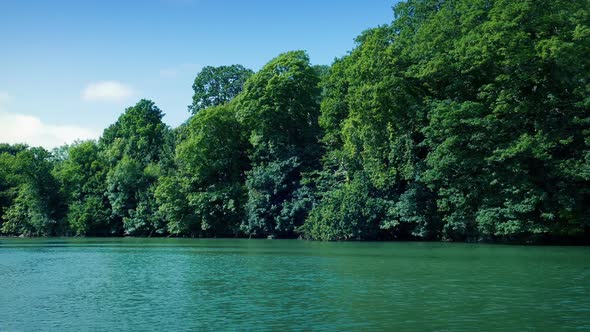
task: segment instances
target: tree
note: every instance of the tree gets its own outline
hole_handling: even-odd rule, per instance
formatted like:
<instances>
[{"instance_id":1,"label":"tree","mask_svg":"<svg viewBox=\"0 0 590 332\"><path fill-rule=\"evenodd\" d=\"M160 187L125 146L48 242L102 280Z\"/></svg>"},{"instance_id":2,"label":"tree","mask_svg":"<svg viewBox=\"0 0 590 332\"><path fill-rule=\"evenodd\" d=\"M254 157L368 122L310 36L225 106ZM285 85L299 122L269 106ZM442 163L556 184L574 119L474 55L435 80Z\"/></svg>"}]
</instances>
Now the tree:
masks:
<instances>
[{"instance_id":1,"label":"tree","mask_svg":"<svg viewBox=\"0 0 590 332\"><path fill-rule=\"evenodd\" d=\"M322 141L326 150L323 159L323 174L317 181L327 181L332 185L317 183L318 187L327 188L326 192L319 192L318 211L312 212L308 223L322 223L323 233L322 238L346 239L403 238L423 237L429 239L438 237L440 225L436 211L434 195L420 179L425 167L423 159L426 153L423 143L424 137L420 130L427 122L427 115L421 103L421 88L417 81L407 80L399 52L396 48L395 31L391 26L383 26L365 31L357 40L358 45L350 54L334 63L329 74L323 81L324 94L319 122L324 130ZM348 194L352 192L359 194L359 188L367 192L358 203L348 199ZM363 216L359 214L364 203L370 204L375 214ZM303 232L308 232L313 228L303 227ZM343 234L343 223L349 225ZM314 238L313 234L307 233L307 237ZM345 208L339 204L351 204ZM331 224L335 229L329 230ZM349 221L358 218L363 220Z\"/></svg>"},{"instance_id":2,"label":"tree","mask_svg":"<svg viewBox=\"0 0 590 332\"><path fill-rule=\"evenodd\" d=\"M0 164L3 170L0 174L2 178L2 190L1 195L3 204L0 216L2 223L1 233L16 235L44 235L48 236L62 234L66 231L64 226L60 221L60 198L57 183L51 173L52 166L51 155L48 151L42 148L28 148L21 145L6 149L0 156Z\"/></svg>"},{"instance_id":3,"label":"tree","mask_svg":"<svg viewBox=\"0 0 590 332\"><path fill-rule=\"evenodd\" d=\"M254 72L240 65L232 65L230 66L222 66L216 67L208 66L203 68L199 73L195 79L193 86L194 93L193 98L193 102L188 108L191 113L195 114L208 107L221 105L229 102L241 92L246 81Z\"/></svg>"},{"instance_id":4,"label":"tree","mask_svg":"<svg viewBox=\"0 0 590 332\"><path fill-rule=\"evenodd\" d=\"M590 34L590 12L587 0L407 0L396 5L394 22L361 32L352 51L329 66L312 66L305 51L294 51L279 55L255 74L241 66L204 67L195 80L191 119L171 131L162 121L163 114L150 100L141 100L105 130L99 142L81 142L49 151L39 148L0 144L0 230L3 234L48 235L66 234L89 235L262 236L297 237L326 240L408 239L470 241L534 241L590 237Z\"/></svg>"},{"instance_id":5,"label":"tree","mask_svg":"<svg viewBox=\"0 0 590 332\"><path fill-rule=\"evenodd\" d=\"M358 45L349 55L335 62L323 84L324 96L320 121L325 133L322 140L327 151L323 159L323 174L332 174L337 181L329 191L318 193L319 202L310 216L308 231L316 224L322 224L322 238L340 238L368 225L351 223L350 230L340 234L344 222L355 215L358 210L344 209L339 203L358 180L370 194L366 202L377 199L373 210L384 212L365 220L396 237L444 238L459 240L533 239L546 235L588 234L588 184L587 169L589 114L587 74L589 62L583 55L589 52L587 1L453 1L413 0L396 5L396 20L390 25L368 30L357 38ZM325 175L318 178L324 182L330 177ZM317 187L328 187L318 182Z\"/></svg>"},{"instance_id":6,"label":"tree","mask_svg":"<svg viewBox=\"0 0 590 332\"><path fill-rule=\"evenodd\" d=\"M60 190L67 206L66 220L75 235L96 236L119 235L122 230L112 223L110 205L105 194L107 190L106 182L107 174L107 167L101 155L97 143L93 141L83 141L68 147L65 153L67 157L55 166L53 173L60 183Z\"/></svg>"},{"instance_id":7,"label":"tree","mask_svg":"<svg viewBox=\"0 0 590 332\"><path fill-rule=\"evenodd\" d=\"M163 234L166 230L163 221L157 213L157 207L154 195L158 179L161 175L163 166L169 163L168 156L168 148L172 139L169 130L162 121L163 114L153 102L148 100L141 100L134 106L126 109L115 124L106 129L99 143L109 167L106 180L107 186L107 196L112 209L112 216L119 224L127 235L145 235Z\"/></svg>"},{"instance_id":8,"label":"tree","mask_svg":"<svg viewBox=\"0 0 590 332\"><path fill-rule=\"evenodd\" d=\"M313 209L305 223L300 230L306 238L328 241L339 240L376 240L379 235L379 223L384 218L386 211L386 205L381 198L374 196L374 190L365 176L356 176L353 181L341 184L325 193L317 206Z\"/></svg>"},{"instance_id":9,"label":"tree","mask_svg":"<svg viewBox=\"0 0 590 332\"><path fill-rule=\"evenodd\" d=\"M244 174L248 167L248 162L246 154L247 142L236 119L234 109L228 104L205 109L193 116L185 129L185 138L178 143L176 154L177 173L164 179L158 187L156 194L160 207L160 211L168 222L169 231L173 234L193 236L199 235L214 236L236 236L239 231L239 225L244 216L245 193L243 188Z\"/></svg>"},{"instance_id":10,"label":"tree","mask_svg":"<svg viewBox=\"0 0 590 332\"><path fill-rule=\"evenodd\" d=\"M109 171L107 182L107 195L111 204L114 217L121 220L125 234L137 236L150 236L158 234L162 234L166 231L164 222L156 212L157 208L154 192L159 174L159 167L151 163L145 167L138 161L126 156L113 168Z\"/></svg>"},{"instance_id":11,"label":"tree","mask_svg":"<svg viewBox=\"0 0 590 332\"><path fill-rule=\"evenodd\" d=\"M294 194L299 189L302 173L316 169L321 151L318 141L320 134L318 124L320 91L318 73L310 64L308 56L302 51L294 51L280 55L271 61L247 81L243 92L236 100L237 118L247 131L250 144L249 158L252 164L252 169L247 176L248 198L248 218L242 228L251 235L278 235L293 236L295 228L303 223L303 217L288 220L285 208L293 205Z\"/></svg>"},{"instance_id":12,"label":"tree","mask_svg":"<svg viewBox=\"0 0 590 332\"><path fill-rule=\"evenodd\" d=\"M584 169L584 157L588 150L589 107L587 74L590 69L590 61L582 55L590 51L588 37L589 14L587 1L529 1L520 3L508 1L460 1L449 3L423 17L429 17L412 31L413 59L425 59L411 68L412 74L430 88L430 125L424 129L431 152L426 159L430 167L424 178L439 194L439 206L444 215L446 237L455 239L480 238L492 240L537 238L547 236L583 234L588 230L588 178ZM404 9L415 13L417 2L409 2Z\"/></svg>"},{"instance_id":13,"label":"tree","mask_svg":"<svg viewBox=\"0 0 590 332\"><path fill-rule=\"evenodd\" d=\"M138 161L143 165L151 163L158 163L162 158L166 143L168 129L162 121L163 114L153 101L142 99L135 105L126 109L124 113L119 117L116 123L105 129L101 138L99 144L106 154L107 160L110 164L116 163L125 156L129 157Z\"/></svg>"}]
</instances>

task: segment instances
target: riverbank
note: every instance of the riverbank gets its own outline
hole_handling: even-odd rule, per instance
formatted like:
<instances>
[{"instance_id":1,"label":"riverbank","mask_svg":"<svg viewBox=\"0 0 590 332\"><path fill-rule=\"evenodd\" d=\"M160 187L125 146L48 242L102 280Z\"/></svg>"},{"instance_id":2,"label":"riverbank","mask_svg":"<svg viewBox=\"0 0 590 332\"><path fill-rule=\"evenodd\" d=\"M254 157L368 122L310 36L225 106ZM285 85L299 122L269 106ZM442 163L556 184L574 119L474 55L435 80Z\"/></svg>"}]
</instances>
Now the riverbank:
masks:
<instances>
[{"instance_id":1,"label":"riverbank","mask_svg":"<svg viewBox=\"0 0 590 332\"><path fill-rule=\"evenodd\" d=\"M71 236L26 236L22 235L16 236L4 235L0 235L0 239L93 239L161 239L227 239L225 240L238 239L269 240L283 241L281 240L292 240L316 242L348 242L352 243L359 242L368 242L385 243L389 242L396 243L455 243L478 244L518 245L558 246L590 246L590 237L570 237L572 238L554 237L540 238L525 240L498 240L494 241L490 240L459 241L443 240L438 240L426 241L419 239L407 240L409 239L399 240L357 240L321 241L305 239L300 237L296 238L260 237L193 237L171 236L156 236L152 237L132 236L118 236L114 237L110 236L99 237Z\"/></svg>"}]
</instances>

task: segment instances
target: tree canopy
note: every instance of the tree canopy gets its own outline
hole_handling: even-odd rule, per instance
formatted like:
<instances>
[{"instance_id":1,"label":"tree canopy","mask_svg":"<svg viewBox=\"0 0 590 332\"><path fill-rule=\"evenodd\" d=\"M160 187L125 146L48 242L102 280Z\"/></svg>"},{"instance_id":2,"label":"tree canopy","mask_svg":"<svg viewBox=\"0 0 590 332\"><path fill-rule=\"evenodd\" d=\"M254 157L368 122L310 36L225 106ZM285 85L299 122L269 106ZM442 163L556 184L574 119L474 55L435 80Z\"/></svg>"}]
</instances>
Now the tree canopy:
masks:
<instances>
[{"instance_id":1,"label":"tree canopy","mask_svg":"<svg viewBox=\"0 0 590 332\"><path fill-rule=\"evenodd\" d=\"M217 67L207 66L202 69L196 77L193 84L194 95L192 104L188 108L191 113L195 114L208 107L221 105L230 101L234 98L241 92L246 81L253 73L252 70L245 68L241 65L233 65L229 66L221 66Z\"/></svg>"},{"instance_id":2,"label":"tree canopy","mask_svg":"<svg viewBox=\"0 0 590 332\"><path fill-rule=\"evenodd\" d=\"M50 152L41 148L0 144L0 233L9 235L158 236L211 236L278 237L335 240L562 241L590 241L590 7L587 0L409 0L396 4L394 22L364 31L356 39L355 48L329 66L313 65L305 51L292 51L278 55L255 73L239 65L206 67L195 77L191 118L174 130L162 123L163 113L152 101L142 100L127 109L98 141L79 142Z\"/></svg>"}]
</instances>

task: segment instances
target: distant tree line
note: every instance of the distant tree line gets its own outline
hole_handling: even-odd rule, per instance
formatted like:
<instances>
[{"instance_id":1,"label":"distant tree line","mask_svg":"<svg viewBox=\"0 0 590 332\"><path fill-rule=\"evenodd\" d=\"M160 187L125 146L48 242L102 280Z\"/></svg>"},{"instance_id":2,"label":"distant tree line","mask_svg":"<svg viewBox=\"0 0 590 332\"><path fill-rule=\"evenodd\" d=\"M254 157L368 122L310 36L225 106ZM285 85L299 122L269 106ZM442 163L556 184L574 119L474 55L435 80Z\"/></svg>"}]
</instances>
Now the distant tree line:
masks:
<instances>
[{"instance_id":1,"label":"distant tree line","mask_svg":"<svg viewBox=\"0 0 590 332\"><path fill-rule=\"evenodd\" d=\"M256 73L241 66L205 67L195 79L191 116L184 124L172 130L162 122L163 112L149 99L128 108L98 141L83 141L48 152L44 148L0 144L0 233L7 235L49 236L58 235L78 236L295 237L323 240L409 239L468 241L532 241L550 239L588 239L590 232L590 3L586 0L409 0L396 5L394 22L361 33L352 51L329 66L312 66L305 51L292 51L277 56Z\"/></svg>"}]
</instances>

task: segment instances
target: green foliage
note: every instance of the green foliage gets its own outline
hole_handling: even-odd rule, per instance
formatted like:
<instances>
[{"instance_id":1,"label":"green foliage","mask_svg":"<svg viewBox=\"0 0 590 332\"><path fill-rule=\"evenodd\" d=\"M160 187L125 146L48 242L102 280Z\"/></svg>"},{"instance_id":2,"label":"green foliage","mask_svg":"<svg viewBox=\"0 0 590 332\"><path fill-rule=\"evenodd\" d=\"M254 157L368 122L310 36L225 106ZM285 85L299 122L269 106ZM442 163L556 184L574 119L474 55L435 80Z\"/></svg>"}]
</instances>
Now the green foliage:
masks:
<instances>
[{"instance_id":1,"label":"green foliage","mask_svg":"<svg viewBox=\"0 0 590 332\"><path fill-rule=\"evenodd\" d=\"M299 170L301 164L296 156L283 161L273 161L262 165L256 166L248 173L246 184L248 191L248 201L247 205L248 217L247 223L243 224L242 228L247 233L253 236L274 235L288 236L293 234L295 227L300 226L304 221L300 218L293 218L295 213L292 212L290 206L294 204L294 195L299 186L300 177Z\"/></svg>"},{"instance_id":2,"label":"green foliage","mask_svg":"<svg viewBox=\"0 0 590 332\"><path fill-rule=\"evenodd\" d=\"M17 235L21 234L28 235L55 235L64 232L63 224L59 223L60 215L60 198L58 194L58 186L51 172L52 165L50 153L42 148L28 148L24 146L16 146L12 148L4 147L3 152L0 156L0 163L2 170L0 174L0 196L2 204L0 218L2 227L0 231L5 234Z\"/></svg>"},{"instance_id":3,"label":"green foliage","mask_svg":"<svg viewBox=\"0 0 590 332\"><path fill-rule=\"evenodd\" d=\"M320 91L318 71L311 66L307 54L301 51L294 51L279 55L248 80L242 93L236 100L237 117L247 132L250 144L249 158L252 164L252 169L247 176L248 201L247 205L248 215L247 222L242 225L243 231L253 236L272 235L293 236L295 228L303 224L303 215L296 206L301 205L295 202L295 194L300 187L301 174L317 167L321 151L318 142L320 131L318 124Z\"/></svg>"},{"instance_id":4,"label":"green foliage","mask_svg":"<svg viewBox=\"0 0 590 332\"><path fill-rule=\"evenodd\" d=\"M366 176L358 175L353 181L342 184L326 193L320 202L311 212L305 224L299 229L307 238L327 241L340 240L372 240L377 239L379 232L379 224L386 212L382 199L373 197L370 184Z\"/></svg>"},{"instance_id":5,"label":"green foliage","mask_svg":"<svg viewBox=\"0 0 590 332\"><path fill-rule=\"evenodd\" d=\"M178 144L176 152L177 159L183 169L194 178L198 185L205 186L213 185L222 182L235 182L243 178L243 171L247 162L246 150L248 146L241 128L236 119L234 108L226 105L209 108L196 115L188 122L187 137Z\"/></svg>"},{"instance_id":6,"label":"green foliage","mask_svg":"<svg viewBox=\"0 0 590 332\"><path fill-rule=\"evenodd\" d=\"M163 220L157 212L158 208L154 194L156 190L157 182L162 172L162 167L170 165L170 145L173 139L168 129L162 121L163 114L150 100L141 100L135 106L128 108L115 124L106 129L99 143L108 165L108 170L106 180L106 195L112 210L112 217L118 228L122 228L125 235L139 235L148 236L165 233L166 228Z\"/></svg>"},{"instance_id":7,"label":"green foliage","mask_svg":"<svg viewBox=\"0 0 590 332\"><path fill-rule=\"evenodd\" d=\"M157 180L158 172L149 166L143 167L140 162L125 156L114 168L110 169L107 178L107 196L112 207L113 218L121 222L125 234L130 235L152 235L164 232L164 225L160 218L155 214L156 208L155 199L153 195L154 186Z\"/></svg>"},{"instance_id":8,"label":"green foliage","mask_svg":"<svg viewBox=\"0 0 590 332\"><path fill-rule=\"evenodd\" d=\"M101 156L98 145L93 141L84 141L67 148L64 154L68 156L54 166L53 174L60 183L60 190L68 208L66 220L70 228L76 235L95 236L117 235L121 232L112 223L110 216L111 212L110 205L105 195L106 187L107 166Z\"/></svg>"},{"instance_id":9,"label":"green foliage","mask_svg":"<svg viewBox=\"0 0 590 332\"><path fill-rule=\"evenodd\" d=\"M236 107L238 119L249 133L249 140L252 147L250 158L254 164L297 156L302 158L306 164L312 165L319 156L319 148L317 142L319 135L319 128L317 124L319 113L318 99L320 94L318 73L310 66L309 59L306 53L302 51L292 51L278 56L267 64L247 81L243 92L237 99Z\"/></svg>"},{"instance_id":10,"label":"green foliage","mask_svg":"<svg viewBox=\"0 0 590 332\"><path fill-rule=\"evenodd\" d=\"M588 1L452 1L414 0L396 5L396 19L391 25L369 30L357 38L358 46L347 56L335 62L325 80L320 123L326 132L322 140L327 149L323 161L325 172L342 175L338 186L324 195L310 216L310 225L324 225L319 228L302 228L308 237L330 239L355 237L353 230L365 225L343 226L344 220L359 218L356 210L343 209L338 203L346 200L346 194L358 174L365 174L370 183L364 188L380 199L372 209L385 212L375 217L381 228L392 232L393 237L445 238L459 240L494 239L522 239L546 235L583 234L588 231L588 178L585 169L588 146L588 66Z\"/></svg>"},{"instance_id":11,"label":"green foliage","mask_svg":"<svg viewBox=\"0 0 590 332\"><path fill-rule=\"evenodd\" d=\"M430 124L422 130L428 137L428 144L432 152L426 157L430 167L425 177L431 187L437 190L440 197L438 203L445 220L445 238L515 239L546 234L581 234L588 229L588 178L583 176L581 160L588 149L587 133L589 116L587 99L589 60L581 55L590 52L588 38L584 41L578 38L589 22L588 1L552 1L518 2L454 1L433 12L413 33L414 46L411 58L422 59L421 63L410 67L411 75L422 80L429 89L428 94L433 101L429 104ZM564 174L565 169L578 169L576 176Z\"/></svg>"},{"instance_id":12,"label":"green foliage","mask_svg":"<svg viewBox=\"0 0 590 332\"><path fill-rule=\"evenodd\" d=\"M178 143L175 160L177 167L176 173L160 183L155 195L160 205L160 212L168 223L169 233L185 236L232 236L237 234L239 225L244 216L243 206L244 198L243 180L245 170L249 167L246 154L247 144L232 107L228 105L222 105L205 109L196 114L187 124L186 133Z\"/></svg>"},{"instance_id":13,"label":"green foliage","mask_svg":"<svg viewBox=\"0 0 590 332\"><path fill-rule=\"evenodd\" d=\"M44 202L39 192L30 183L25 183L19 187L17 195L14 199L10 207L6 210L4 215L5 221L3 224L2 232L8 234L21 234L29 236L53 235L56 221L51 219L46 202Z\"/></svg>"},{"instance_id":14,"label":"green foliage","mask_svg":"<svg viewBox=\"0 0 590 332\"><path fill-rule=\"evenodd\" d=\"M352 51L329 66L312 66L305 51L294 51L279 55L255 74L241 66L206 67L195 77L191 119L170 131L162 121L163 114L150 100L142 100L126 110L114 124L105 130L99 142L81 142L49 151L25 146L0 144L0 233L14 235L71 235L273 236L331 240L365 240L404 239L472 241L530 241L590 237L590 10L587 0L410 0L397 4L393 23L363 31Z\"/></svg>"},{"instance_id":15,"label":"green foliage","mask_svg":"<svg viewBox=\"0 0 590 332\"><path fill-rule=\"evenodd\" d=\"M325 133L322 140L327 150L323 158L324 171L339 176L338 184L328 189L310 220L318 222L320 218L341 219L340 223L335 221L332 236L327 228L331 223L325 221L322 239L377 238L410 238L418 236L428 239L437 238L440 224L434 201L435 195L422 183L421 175L425 167L423 159L426 152L423 142L424 137L420 129L428 122L420 97L420 86L414 80L407 80L397 54L393 47L395 32L391 27L385 26L364 32L357 40L358 46L351 54L335 62L329 75L323 82L325 92L322 104L322 112L319 122ZM361 200L374 210L371 215L364 215L365 207L351 201L350 195L356 191L367 191ZM351 224L345 221L363 217L371 226L364 224ZM339 207L343 205L358 206L355 208ZM307 237L316 238L312 233L306 233ZM311 229L303 227L304 233ZM330 213L329 209L339 209Z\"/></svg>"},{"instance_id":16,"label":"green foliage","mask_svg":"<svg viewBox=\"0 0 590 332\"><path fill-rule=\"evenodd\" d=\"M154 195L158 206L158 214L166 223L168 232L174 235L195 237L201 234L199 221L196 211L189 205L188 198L189 187L187 179L175 174L170 176L165 176L159 179Z\"/></svg>"},{"instance_id":17,"label":"green foliage","mask_svg":"<svg viewBox=\"0 0 590 332\"><path fill-rule=\"evenodd\" d=\"M136 160L145 166L149 163L158 163L162 157L165 149L168 129L162 121L163 114L159 108L151 101L143 99L134 106L126 109L124 113L120 116L116 123L105 129L99 143L103 149L109 165L114 165L125 156Z\"/></svg>"},{"instance_id":18,"label":"green foliage","mask_svg":"<svg viewBox=\"0 0 590 332\"><path fill-rule=\"evenodd\" d=\"M203 68L196 77L193 84L194 95L193 96L193 103L189 106L189 110L193 115L208 107L221 105L227 103L237 96L242 91L244 84L253 73L251 69L247 69L240 65L232 65L230 66L222 66L216 67L208 66Z\"/></svg>"},{"instance_id":19,"label":"green foliage","mask_svg":"<svg viewBox=\"0 0 590 332\"><path fill-rule=\"evenodd\" d=\"M23 151L28 149L28 146L23 144L18 144L12 145L4 143L0 143L0 154L5 154L5 153L9 155L14 156L19 152Z\"/></svg>"}]
</instances>

